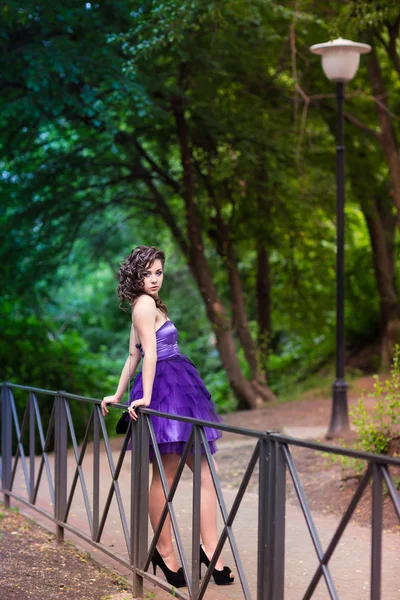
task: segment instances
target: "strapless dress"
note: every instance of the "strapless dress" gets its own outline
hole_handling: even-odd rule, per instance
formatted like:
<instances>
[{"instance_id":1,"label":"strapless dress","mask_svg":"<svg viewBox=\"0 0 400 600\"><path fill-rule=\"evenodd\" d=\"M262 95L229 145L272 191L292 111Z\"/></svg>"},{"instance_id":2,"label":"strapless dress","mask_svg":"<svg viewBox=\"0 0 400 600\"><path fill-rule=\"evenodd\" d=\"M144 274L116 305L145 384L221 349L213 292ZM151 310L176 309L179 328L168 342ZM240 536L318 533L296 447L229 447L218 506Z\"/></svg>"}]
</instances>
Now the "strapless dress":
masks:
<instances>
[{"instance_id":1,"label":"strapless dress","mask_svg":"<svg viewBox=\"0 0 400 600\"><path fill-rule=\"evenodd\" d=\"M218 423L223 421L218 414L214 403L206 387L195 366L186 356L181 354L178 344L178 331L172 321L168 320L156 331L157 361L150 408L161 412L194 418ZM151 416L157 442L161 454L182 454L192 428L192 424L160 417ZM131 391L129 402L143 397L142 372L140 371L135 378ZM221 437L221 431L206 427L204 431L212 454L216 452L216 440ZM150 458L154 457L154 451L151 444L150 451ZM137 345L143 356L144 354L141 345Z\"/></svg>"}]
</instances>

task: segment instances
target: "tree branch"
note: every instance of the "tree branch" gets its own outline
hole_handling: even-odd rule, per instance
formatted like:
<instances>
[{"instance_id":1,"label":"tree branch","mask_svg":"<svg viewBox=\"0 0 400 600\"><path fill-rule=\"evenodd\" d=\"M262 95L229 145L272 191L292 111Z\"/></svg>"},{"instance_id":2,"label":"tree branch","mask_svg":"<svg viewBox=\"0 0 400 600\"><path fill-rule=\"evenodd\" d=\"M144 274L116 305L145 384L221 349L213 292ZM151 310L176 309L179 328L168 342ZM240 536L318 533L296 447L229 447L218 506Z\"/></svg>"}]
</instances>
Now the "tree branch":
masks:
<instances>
[{"instance_id":1,"label":"tree branch","mask_svg":"<svg viewBox=\"0 0 400 600\"><path fill-rule=\"evenodd\" d=\"M159 191L153 181L149 173L147 171L147 177L144 182L151 193L154 199L160 214L166 224L170 229L183 253L186 258L188 255L188 245L178 224L163 195ZM145 171L144 166L143 169Z\"/></svg>"},{"instance_id":2,"label":"tree branch","mask_svg":"<svg viewBox=\"0 0 400 600\"><path fill-rule=\"evenodd\" d=\"M346 111L344 111L344 117L351 123L357 127L361 130L367 133L372 136L379 141L381 134L380 132L374 130L358 119L355 116L350 113Z\"/></svg>"},{"instance_id":3,"label":"tree branch","mask_svg":"<svg viewBox=\"0 0 400 600\"><path fill-rule=\"evenodd\" d=\"M393 25L387 25L389 36L389 44L385 47L387 51L388 55L392 61L396 70L400 75L400 61L399 56L397 53L397 40L399 35L400 25L400 14Z\"/></svg>"},{"instance_id":4,"label":"tree branch","mask_svg":"<svg viewBox=\"0 0 400 600\"><path fill-rule=\"evenodd\" d=\"M171 186L174 191L181 194L181 187L179 183L175 180L165 171L160 167L157 164L149 155L144 149L140 143L135 139L135 146L140 154L150 165L157 174L159 174L166 183Z\"/></svg>"}]
</instances>

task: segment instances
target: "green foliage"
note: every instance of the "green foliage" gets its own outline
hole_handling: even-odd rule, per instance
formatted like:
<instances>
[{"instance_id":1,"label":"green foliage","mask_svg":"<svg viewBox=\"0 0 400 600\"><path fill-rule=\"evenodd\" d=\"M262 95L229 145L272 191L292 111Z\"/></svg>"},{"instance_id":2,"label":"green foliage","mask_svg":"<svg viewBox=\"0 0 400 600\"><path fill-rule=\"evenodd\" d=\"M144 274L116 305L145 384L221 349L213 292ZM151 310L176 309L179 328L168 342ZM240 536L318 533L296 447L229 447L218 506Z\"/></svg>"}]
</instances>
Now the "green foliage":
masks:
<instances>
[{"instance_id":1,"label":"green foliage","mask_svg":"<svg viewBox=\"0 0 400 600\"><path fill-rule=\"evenodd\" d=\"M73 393L88 393L92 390L96 375L94 364L82 361L82 356L89 358L86 344L76 331L70 330L60 334L54 321L33 315L18 314L18 308L6 300L1 306L0 326L2 331L2 340L0 346L0 361L2 366L1 379L38 387L55 390L65 389Z\"/></svg>"},{"instance_id":2,"label":"green foliage","mask_svg":"<svg viewBox=\"0 0 400 600\"><path fill-rule=\"evenodd\" d=\"M47 316L41 318L34 314L28 314L17 304L5 300L1 305L0 327L2 331L0 347L1 380L53 391L63 390L80 395L98 398L102 390L98 382L99 365L102 364L104 377L107 382L107 361L98 360L94 353L89 351L87 343L76 329L68 329L62 333L58 323ZM86 428L91 408L89 404L71 400L70 404L71 412L77 438L81 439ZM47 430L53 404L53 397L39 393L37 397L44 431ZM13 392L20 423L28 401L28 392L15 389ZM28 447L28 428L22 442ZM111 431L117 417L116 413L109 425ZM41 450L38 436L36 451Z\"/></svg>"},{"instance_id":3,"label":"green foliage","mask_svg":"<svg viewBox=\"0 0 400 600\"><path fill-rule=\"evenodd\" d=\"M368 413L365 406L365 399L361 398L358 404L354 407L352 407L350 411L357 434L357 440L356 447L361 450L381 454L387 454L389 450L389 446L392 441L400 436L400 346L396 346L393 363L389 377L383 381L375 375L374 391L371 396L376 400L372 413Z\"/></svg>"},{"instance_id":4,"label":"green foliage","mask_svg":"<svg viewBox=\"0 0 400 600\"><path fill-rule=\"evenodd\" d=\"M350 407L350 413L357 437L352 449L379 454L390 454L394 456L399 456L398 452L391 450L391 444L400 440L400 346L396 346L393 363L390 374L386 379L382 380L376 374L374 385L374 392L369 395L376 401L372 411L368 411L365 404L365 395L360 399L357 405ZM361 474L365 469L365 461L343 456L336 456L330 455L330 459L340 463L347 474L349 470Z\"/></svg>"},{"instance_id":5,"label":"green foliage","mask_svg":"<svg viewBox=\"0 0 400 600\"><path fill-rule=\"evenodd\" d=\"M361 2L357 0L352 0L344 5L337 22L336 26L350 33L367 31L373 28L379 29L386 25L389 25L395 22L399 15L399 6L397 0L384 0L384 2L375 0L364 0Z\"/></svg>"},{"instance_id":6,"label":"green foliage","mask_svg":"<svg viewBox=\"0 0 400 600\"><path fill-rule=\"evenodd\" d=\"M398 114L398 78L386 53L389 31L398 16L398 2L299 2L295 5L269 0L222 0L217 3L188 0L148 1L139 5L111 0L96 4L74 1L11 1L2 6L2 106L0 125L2 211L0 217L2 280L0 361L2 378L101 398L115 388L126 354L128 316L118 309L115 293L115 273L120 259L137 243L160 245L167 250L167 276L163 293L180 333L180 344L199 369L221 411L231 410L235 405L202 300L173 233L177 228L185 238L186 221L181 190L182 174L174 113L175 102L183 102L192 152L196 204L205 241L205 251L217 290L229 311L232 302L226 266L216 239L218 213L228 229L242 281L251 333L257 340L257 244L262 240L268 248L271 273L272 334L267 364L272 389L285 397L331 362L335 346L335 206L334 141L336 118L332 90L322 74L319 60L309 54L308 47L332 34L373 36L388 89L390 112ZM387 167L376 139L346 122L346 339L350 347L360 347L380 339L380 306L366 217L375 222L367 206L392 207ZM349 86L345 109L377 132L379 123L364 58L356 82ZM302 117L298 84L312 99ZM160 208L148 187L154 185L163 200ZM248 378L249 368L239 349L240 365ZM288 42L291 31L295 34L296 54Z\"/></svg>"}]
</instances>

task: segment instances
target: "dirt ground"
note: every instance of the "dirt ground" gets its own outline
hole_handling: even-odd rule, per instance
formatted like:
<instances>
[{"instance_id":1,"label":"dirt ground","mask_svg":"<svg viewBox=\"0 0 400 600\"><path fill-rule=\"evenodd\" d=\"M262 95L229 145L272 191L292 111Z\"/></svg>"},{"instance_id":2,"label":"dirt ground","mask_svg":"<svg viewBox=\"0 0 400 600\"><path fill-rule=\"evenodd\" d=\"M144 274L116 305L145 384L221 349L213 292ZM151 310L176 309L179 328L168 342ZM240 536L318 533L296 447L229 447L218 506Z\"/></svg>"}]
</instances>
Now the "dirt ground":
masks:
<instances>
[{"instance_id":1,"label":"dirt ground","mask_svg":"<svg viewBox=\"0 0 400 600\"><path fill-rule=\"evenodd\" d=\"M0 507L0 600L131 600L132 596L126 590L128 589L123 580L99 568L91 561L89 556L78 551L69 543L57 544L54 537L32 521L25 518L13 509L7 510Z\"/></svg>"}]
</instances>

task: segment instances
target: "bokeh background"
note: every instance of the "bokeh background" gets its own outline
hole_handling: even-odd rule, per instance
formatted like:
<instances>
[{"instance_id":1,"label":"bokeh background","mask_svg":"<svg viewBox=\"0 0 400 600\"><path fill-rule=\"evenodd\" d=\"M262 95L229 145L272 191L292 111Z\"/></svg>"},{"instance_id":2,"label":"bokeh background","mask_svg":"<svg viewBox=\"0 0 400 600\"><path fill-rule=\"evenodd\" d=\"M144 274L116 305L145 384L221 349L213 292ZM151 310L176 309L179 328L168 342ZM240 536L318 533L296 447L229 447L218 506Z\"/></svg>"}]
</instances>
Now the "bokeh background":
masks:
<instances>
[{"instance_id":1,"label":"bokeh background","mask_svg":"<svg viewBox=\"0 0 400 600\"><path fill-rule=\"evenodd\" d=\"M310 386L329 389L333 381L335 346L335 90L322 73L319 58L309 52L310 45L340 36L371 44L374 52L362 59L358 75L346 89L346 365L348 378L387 369L394 344L400 339L399 267L400 179L399 138L400 59L398 2L347 1L195 0L26 1L1 3L0 74L1 213L0 355L2 380L101 398L114 392L128 351L130 314L119 307L116 275L121 260L138 244L160 246L167 256L163 297L180 332L180 348L194 361L222 412L255 406L254 398L292 400Z\"/></svg>"}]
</instances>

